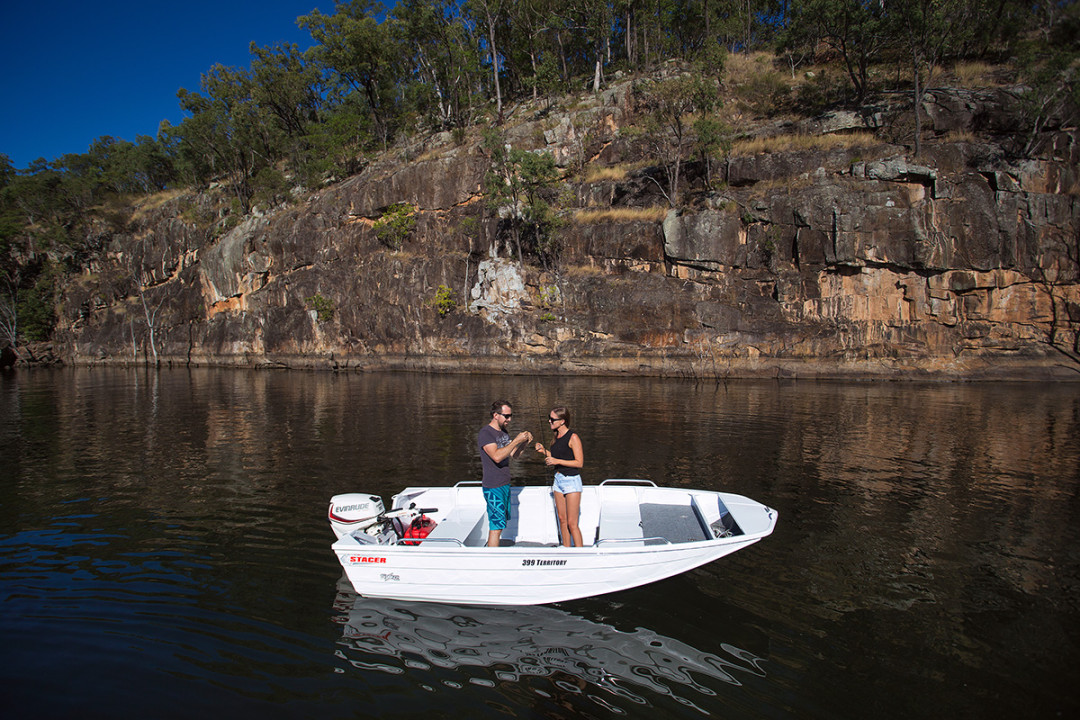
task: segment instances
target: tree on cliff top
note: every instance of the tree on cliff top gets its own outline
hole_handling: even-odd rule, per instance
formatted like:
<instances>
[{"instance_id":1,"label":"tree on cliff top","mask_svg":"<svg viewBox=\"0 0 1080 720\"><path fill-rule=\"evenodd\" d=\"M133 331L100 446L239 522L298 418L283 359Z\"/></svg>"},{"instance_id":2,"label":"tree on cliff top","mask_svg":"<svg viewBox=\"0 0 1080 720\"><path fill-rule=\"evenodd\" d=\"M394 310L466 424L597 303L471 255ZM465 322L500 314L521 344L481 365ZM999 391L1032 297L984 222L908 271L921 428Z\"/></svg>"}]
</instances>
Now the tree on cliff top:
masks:
<instances>
[{"instance_id":1,"label":"tree on cliff top","mask_svg":"<svg viewBox=\"0 0 1080 720\"><path fill-rule=\"evenodd\" d=\"M1019 55L1020 74L1026 85L1018 95L1027 134L1021 152L1026 157L1039 150L1038 145L1046 128L1075 126L1080 116L1080 4L1072 3L1052 25L1023 43Z\"/></svg>"},{"instance_id":2,"label":"tree on cliff top","mask_svg":"<svg viewBox=\"0 0 1080 720\"><path fill-rule=\"evenodd\" d=\"M847 73L855 94L855 102L861 103L869 90L869 71L872 63L876 62L888 44L889 38L883 2L860 0L806 0L791 7L791 21L781 36L780 48L789 52L802 48L811 55L819 42L837 53Z\"/></svg>"},{"instance_id":3,"label":"tree on cliff top","mask_svg":"<svg viewBox=\"0 0 1080 720\"><path fill-rule=\"evenodd\" d=\"M324 69L337 85L331 91L341 100L353 92L361 99L370 114L375 132L383 148L388 147L393 130L395 72L399 69L392 36L387 26L378 19L386 10L380 3L369 0L350 0L337 3L335 15L324 15L317 10L298 19L298 24L307 29L318 43L308 51L308 58Z\"/></svg>"}]
</instances>

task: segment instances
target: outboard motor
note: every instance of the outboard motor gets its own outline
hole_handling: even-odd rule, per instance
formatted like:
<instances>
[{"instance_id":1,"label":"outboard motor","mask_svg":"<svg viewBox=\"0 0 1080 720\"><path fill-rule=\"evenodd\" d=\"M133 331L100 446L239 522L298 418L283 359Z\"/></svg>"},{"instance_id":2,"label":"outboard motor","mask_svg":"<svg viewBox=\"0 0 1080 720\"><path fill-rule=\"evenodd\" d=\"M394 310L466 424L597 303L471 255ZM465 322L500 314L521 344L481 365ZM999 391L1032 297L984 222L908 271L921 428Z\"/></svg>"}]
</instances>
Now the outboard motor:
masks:
<instances>
[{"instance_id":1,"label":"outboard motor","mask_svg":"<svg viewBox=\"0 0 1080 720\"><path fill-rule=\"evenodd\" d=\"M355 530L366 527L365 521L369 521L384 513L384 501L378 496L361 493L347 493L333 496L331 500L328 512L328 519L338 540Z\"/></svg>"}]
</instances>

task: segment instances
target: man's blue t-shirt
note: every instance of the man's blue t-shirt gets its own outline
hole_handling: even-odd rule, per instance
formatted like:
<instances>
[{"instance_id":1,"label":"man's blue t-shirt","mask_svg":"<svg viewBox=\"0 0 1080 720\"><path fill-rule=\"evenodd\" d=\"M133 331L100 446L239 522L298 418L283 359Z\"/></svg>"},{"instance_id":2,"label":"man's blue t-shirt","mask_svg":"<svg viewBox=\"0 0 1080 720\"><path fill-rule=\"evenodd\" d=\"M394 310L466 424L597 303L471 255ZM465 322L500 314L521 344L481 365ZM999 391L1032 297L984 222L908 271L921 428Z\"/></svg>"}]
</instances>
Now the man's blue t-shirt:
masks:
<instances>
[{"instance_id":1,"label":"man's blue t-shirt","mask_svg":"<svg viewBox=\"0 0 1080 720\"><path fill-rule=\"evenodd\" d=\"M510 434L495 429L489 425L485 425L480 431L478 437L478 447L481 459L483 471L482 487L487 488L494 488L508 485L511 481L511 475L509 465L509 456L500 463L496 463L483 448L487 444L495 443L499 449L505 447L510 443Z\"/></svg>"}]
</instances>

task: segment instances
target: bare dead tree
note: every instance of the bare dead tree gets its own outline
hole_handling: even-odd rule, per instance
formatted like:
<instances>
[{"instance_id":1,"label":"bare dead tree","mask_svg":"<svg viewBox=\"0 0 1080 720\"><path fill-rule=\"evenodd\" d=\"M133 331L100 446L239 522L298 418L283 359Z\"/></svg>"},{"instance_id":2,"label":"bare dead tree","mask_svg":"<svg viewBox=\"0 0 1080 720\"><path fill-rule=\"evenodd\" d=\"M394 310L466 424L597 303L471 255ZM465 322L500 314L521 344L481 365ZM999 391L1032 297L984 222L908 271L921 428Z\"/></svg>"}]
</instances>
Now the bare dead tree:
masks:
<instances>
[{"instance_id":1,"label":"bare dead tree","mask_svg":"<svg viewBox=\"0 0 1080 720\"><path fill-rule=\"evenodd\" d=\"M3 291L0 295L0 345L7 344L17 353L18 321L18 285L9 278L5 278Z\"/></svg>"},{"instance_id":2,"label":"bare dead tree","mask_svg":"<svg viewBox=\"0 0 1080 720\"><path fill-rule=\"evenodd\" d=\"M1049 346L1070 360L1074 370L1080 372L1080 278L1080 227L1078 227L1071 238L1063 238L1049 253L1050 257L1037 267L1034 275L1036 282L1050 299L1051 320L1047 333L1047 342Z\"/></svg>"}]
</instances>

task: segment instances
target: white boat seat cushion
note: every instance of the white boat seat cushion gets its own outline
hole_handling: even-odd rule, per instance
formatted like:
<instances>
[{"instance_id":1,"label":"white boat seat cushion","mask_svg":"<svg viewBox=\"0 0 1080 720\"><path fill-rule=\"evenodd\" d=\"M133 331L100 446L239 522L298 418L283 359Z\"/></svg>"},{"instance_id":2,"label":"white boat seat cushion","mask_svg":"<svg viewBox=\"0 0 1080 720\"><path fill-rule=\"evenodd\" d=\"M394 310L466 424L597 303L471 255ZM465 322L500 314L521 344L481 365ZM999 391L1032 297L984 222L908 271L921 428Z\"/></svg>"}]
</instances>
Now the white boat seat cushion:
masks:
<instances>
[{"instance_id":1,"label":"white boat seat cushion","mask_svg":"<svg viewBox=\"0 0 1080 720\"><path fill-rule=\"evenodd\" d=\"M617 487L600 487L601 506L600 510L598 540L639 540L643 537L637 489L633 487ZM632 545L641 543L626 543Z\"/></svg>"}]
</instances>

